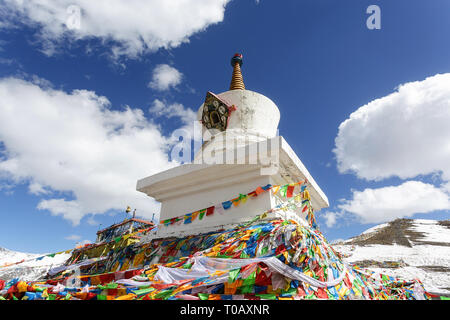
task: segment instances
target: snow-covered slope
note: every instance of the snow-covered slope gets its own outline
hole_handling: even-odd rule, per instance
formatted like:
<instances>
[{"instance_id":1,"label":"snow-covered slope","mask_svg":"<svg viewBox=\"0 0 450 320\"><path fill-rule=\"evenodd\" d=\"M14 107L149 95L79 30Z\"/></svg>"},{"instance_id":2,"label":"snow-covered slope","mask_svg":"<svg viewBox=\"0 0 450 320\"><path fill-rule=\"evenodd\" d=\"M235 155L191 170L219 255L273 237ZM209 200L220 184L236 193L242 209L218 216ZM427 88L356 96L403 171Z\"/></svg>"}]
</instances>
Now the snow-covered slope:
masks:
<instances>
[{"instance_id":1,"label":"snow-covered slope","mask_svg":"<svg viewBox=\"0 0 450 320\"><path fill-rule=\"evenodd\" d=\"M333 247L346 256L346 261L379 272L405 279L417 278L421 280L428 292L440 295L450 295L450 220L441 221L416 219L397 219L397 220L374 227L351 239L337 243Z\"/></svg>"},{"instance_id":2,"label":"snow-covered slope","mask_svg":"<svg viewBox=\"0 0 450 320\"><path fill-rule=\"evenodd\" d=\"M34 260L28 261L26 260L34 259L42 256L42 254L33 254L13 251L0 247L0 279L8 281L15 278L26 281L35 280L42 278L50 268L63 264L70 256L69 254L60 254L53 257L45 257L39 260ZM6 267L2 265L22 261L23 259L25 262L19 264Z\"/></svg>"}]
</instances>

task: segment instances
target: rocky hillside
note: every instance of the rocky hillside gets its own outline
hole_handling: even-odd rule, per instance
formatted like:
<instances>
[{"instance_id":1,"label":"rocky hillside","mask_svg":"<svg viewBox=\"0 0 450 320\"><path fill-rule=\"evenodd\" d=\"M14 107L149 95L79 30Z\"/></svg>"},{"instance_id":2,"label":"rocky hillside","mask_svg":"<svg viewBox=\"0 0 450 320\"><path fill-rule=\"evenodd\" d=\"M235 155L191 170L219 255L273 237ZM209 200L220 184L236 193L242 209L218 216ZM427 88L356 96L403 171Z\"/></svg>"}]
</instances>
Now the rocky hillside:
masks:
<instances>
[{"instance_id":1,"label":"rocky hillside","mask_svg":"<svg viewBox=\"0 0 450 320\"><path fill-rule=\"evenodd\" d=\"M389 223L379 225L367 230L360 235L335 244L334 248L346 256L346 261L367 268L396 277L407 279L417 278L421 280L428 292L440 295L450 296L450 220L443 221L416 219L398 219Z\"/></svg>"}]
</instances>

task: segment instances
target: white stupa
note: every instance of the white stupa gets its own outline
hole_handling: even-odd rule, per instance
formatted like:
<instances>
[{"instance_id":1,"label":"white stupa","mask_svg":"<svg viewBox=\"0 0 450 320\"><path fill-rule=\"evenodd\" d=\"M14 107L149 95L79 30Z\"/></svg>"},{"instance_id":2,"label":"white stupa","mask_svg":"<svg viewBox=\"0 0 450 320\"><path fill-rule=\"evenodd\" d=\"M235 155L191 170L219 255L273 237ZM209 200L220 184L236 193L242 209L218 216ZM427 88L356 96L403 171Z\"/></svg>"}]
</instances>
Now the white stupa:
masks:
<instances>
[{"instance_id":1,"label":"white stupa","mask_svg":"<svg viewBox=\"0 0 450 320\"><path fill-rule=\"evenodd\" d=\"M280 204L282 200L271 192L265 192L225 211L221 208L221 204L242 194L247 194L259 187L270 185L283 185L306 180L313 209L317 211L329 205L327 198L301 161L283 137L278 135L278 125L280 118L280 111L273 101L261 94L245 89L241 71L242 55L236 54L232 59L233 73L230 90L216 95L208 91L205 102L199 107L198 120L202 123L203 137L203 145L195 156L193 163L182 165L142 179L137 182L137 190L161 202L160 221L167 221L171 218L173 223L159 225L155 237L160 238L175 236L179 237L230 228L234 225L247 221ZM268 214L266 219L277 217L295 220L306 225L306 214L294 209L286 211L278 211ZM212 214L198 218L190 222L179 218L185 215L206 208L216 207Z\"/></svg>"}]
</instances>

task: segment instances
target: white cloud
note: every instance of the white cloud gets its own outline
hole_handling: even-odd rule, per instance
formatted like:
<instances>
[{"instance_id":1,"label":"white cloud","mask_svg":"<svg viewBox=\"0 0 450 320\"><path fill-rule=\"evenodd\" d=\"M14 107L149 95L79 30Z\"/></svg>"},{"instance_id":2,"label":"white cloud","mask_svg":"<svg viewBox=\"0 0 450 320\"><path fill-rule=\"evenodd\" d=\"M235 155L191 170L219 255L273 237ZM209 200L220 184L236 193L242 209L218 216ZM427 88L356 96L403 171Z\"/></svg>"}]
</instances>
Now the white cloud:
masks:
<instances>
[{"instance_id":1,"label":"white cloud","mask_svg":"<svg viewBox=\"0 0 450 320\"><path fill-rule=\"evenodd\" d=\"M328 228L330 228L336 225L337 219L338 214L334 212L328 211L320 215L324 220L325 218L325 223Z\"/></svg>"},{"instance_id":2,"label":"white cloud","mask_svg":"<svg viewBox=\"0 0 450 320\"><path fill-rule=\"evenodd\" d=\"M76 241L81 239L81 236L77 235L71 235L64 238L67 240L69 240Z\"/></svg>"},{"instance_id":3,"label":"white cloud","mask_svg":"<svg viewBox=\"0 0 450 320\"><path fill-rule=\"evenodd\" d=\"M28 188L31 194L37 195L44 194L48 194L49 192L40 184L36 182L31 182L28 186Z\"/></svg>"},{"instance_id":4,"label":"white cloud","mask_svg":"<svg viewBox=\"0 0 450 320\"><path fill-rule=\"evenodd\" d=\"M362 191L353 191L352 199L343 201L343 203L337 206L341 210L340 214L346 213L350 213L358 217L362 223L379 223L393 220L397 218L410 217L418 213L429 213L438 210L443 210L450 209L450 201L448 195L443 190L432 185L417 181L408 181L398 186L391 186L374 189L368 188ZM331 215L327 221L333 222L334 217Z\"/></svg>"},{"instance_id":5,"label":"white cloud","mask_svg":"<svg viewBox=\"0 0 450 320\"><path fill-rule=\"evenodd\" d=\"M77 225L86 214L101 214L115 210L123 210L128 204L137 209L137 214L151 219L153 213L159 211L159 205L144 194L135 190L137 180L176 165L178 163L168 161L169 138L164 137L160 132L157 125L147 120L140 109L125 108L121 111L111 110L108 99L86 90L75 90L69 93L51 88L51 84L44 80L31 82L15 78L0 78L0 140L3 144L3 154L0 158L0 178L10 184L28 183L30 192L40 195L41 199L37 207L63 217Z\"/></svg>"},{"instance_id":6,"label":"white cloud","mask_svg":"<svg viewBox=\"0 0 450 320\"><path fill-rule=\"evenodd\" d=\"M177 70L177 69L166 64L159 64L154 68L152 76L152 81L148 85L149 87L160 91L164 91L176 86L181 83L182 77L182 73Z\"/></svg>"},{"instance_id":7,"label":"white cloud","mask_svg":"<svg viewBox=\"0 0 450 320\"><path fill-rule=\"evenodd\" d=\"M91 216L87 218L87 223L90 225L94 226L99 225L99 222L95 220L93 216Z\"/></svg>"},{"instance_id":8,"label":"white cloud","mask_svg":"<svg viewBox=\"0 0 450 320\"><path fill-rule=\"evenodd\" d=\"M339 131L335 141L336 146L333 151L336 155L339 173L354 173L358 178L377 181L393 177L408 179L423 175L430 175L436 186L416 181L405 182L401 185L361 191L353 191L353 198L338 206L342 211L356 215L365 223L383 222L402 217L409 217L417 213L428 213L433 211L450 209L450 84L450 73L429 77L422 81L411 82L399 86L395 92L361 107L339 126ZM328 219L332 224L332 215Z\"/></svg>"},{"instance_id":9,"label":"white cloud","mask_svg":"<svg viewBox=\"0 0 450 320\"><path fill-rule=\"evenodd\" d=\"M106 43L111 42L113 56L122 56L135 57L147 51L155 51L160 48L174 48L185 42L189 42L189 37L196 33L203 31L209 26L223 21L225 8L229 0L97 0L35 0L31 1L15 0L3 0L0 5L1 22L0 27L5 28L13 26L19 22L36 27L40 30L39 36L43 51L50 55L55 52L55 43L61 43L66 40L72 40L98 38Z\"/></svg>"},{"instance_id":10,"label":"white cloud","mask_svg":"<svg viewBox=\"0 0 450 320\"><path fill-rule=\"evenodd\" d=\"M379 180L394 176L404 179L413 178L419 175L426 175L441 172L443 181L450 181L450 73L434 75L422 81L411 82L401 85L396 92L362 106L340 125L334 152L337 158L338 168L341 173L351 172L356 174L359 178L370 180Z\"/></svg>"},{"instance_id":11,"label":"white cloud","mask_svg":"<svg viewBox=\"0 0 450 320\"><path fill-rule=\"evenodd\" d=\"M158 99L155 99L149 109L149 113L150 113L158 117L164 117L168 118L177 117L181 119L184 124L188 125L192 125L193 122L196 121L196 114L193 110L189 108L185 108L182 104L176 103L169 104L165 102Z\"/></svg>"}]
</instances>

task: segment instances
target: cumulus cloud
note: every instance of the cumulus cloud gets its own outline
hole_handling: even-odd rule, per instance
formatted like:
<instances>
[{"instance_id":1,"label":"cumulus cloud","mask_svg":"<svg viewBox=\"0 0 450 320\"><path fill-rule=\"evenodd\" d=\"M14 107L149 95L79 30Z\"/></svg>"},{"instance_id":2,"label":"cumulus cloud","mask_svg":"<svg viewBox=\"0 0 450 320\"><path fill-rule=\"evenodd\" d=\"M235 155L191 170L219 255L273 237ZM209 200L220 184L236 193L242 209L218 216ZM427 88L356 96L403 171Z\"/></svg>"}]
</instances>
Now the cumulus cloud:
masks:
<instances>
[{"instance_id":1,"label":"cumulus cloud","mask_svg":"<svg viewBox=\"0 0 450 320\"><path fill-rule=\"evenodd\" d=\"M443 190L432 185L417 181L408 181L398 186L391 186L374 189L368 188L362 191L353 191L352 199L343 201L343 203L337 206L341 210L340 214L345 212L353 214L359 218L362 223L379 223L393 220L397 218L410 217L418 213L429 213L438 210L443 210L450 209L450 201L448 195ZM335 223L335 214L332 214L327 220L331 225Z\"/></svg>"},{"instance_id":2,"label":"cumulus cloud","mask_svg":"<svg viewBox=\"0 0 450 320\"><path fill-rule=\"evenodd\" d=\"M338 218L339 218L343 215L339 212L335 212L327 211L320 215L321 218L325 220L325 223L328 228L330 228L336 225L337 223Z\"/></svg>"},{"instance_id":3,"label":"cumulus cloud","mask_svg":"<svg viewBox=\"0 0 450 320\"><path fill-rule=\"evenodd\" d=\"M38 195L43 194L47 194L48 192L43 186L38 183L34 182L31 182L28 186L29 191L31 194Z\"/></svg>"},{"instance_id":4,"label":"cumulus cloud","mask_svg":"<svg viewBox=\"0 0 450 320\"><path fill-rule=\"evenodd\" d=\"M107 98L86 90L75 90L70 93L54 89L48 81L28 81L16 78L2 78L0 82L0 139L0 177L9 184L27 184L31 192L42 197L37 208L62 217L77 225L86 214L101 214L115 210L123 210L128 204L137 209L137 215L149 218L159 210L159 206L154 200L135 190L137 180L176 165L176 162L168 160L169 138L163 136L156 125L145 118L142 110L126 107L121 110L113 110Z\"/></svg>"},{"instance_id":5,"label":"cumulus cloud","mask_svg":"<svg viewBox=\"0 0 450 320\"><path fill-rule=\"evenodd\" d=\"M192 125L193 122L196 121L196 114L193 110L189 108L185 108L182 104L176 103L169 104L164 101L158 100L160 99L155 99L149 109L149 112L157 117L167 117L165 118L179 117L185 125Z\"/></svg>"},{"instance_id":6,"label":"cumulus cloud","mask_svg":"<svg viewBox=\"0 0 450 320\"><path fill-rule=\"evenodd\" d=\"M155 67L153 71L152 78L151 82L148 85L149 87L160 91L164 91L176 86L181 83L182 77L182 73L177 70L177 69L166 64L160 64Z\"/></svg>"},{"instance_id":7,"label":"cumulus cloud","mask_svg":"<svg viewBox=\"0 0 450 320\"><path fill-rule=\"evenodd\" d=\"M353 191L353 198L338 206L343 212L352 213L366 223L382 222L402 217L409 217L417 213L427 213L437 210L449 210L450 175L450 73L429 77L424 80L402 84L393 93L364 105L350 115L349 119L340 124L333 151L336 156L339 173L352 173L361 179L378 181L392 177L398 177L403 180L429 175L437 186L416 181L407 181L400 185L361 191ZM331 225L334 221L331 213L327 220Z\"/></svg>"},{"instance_id":8,"label":"cumulus cloud","mask_svg":"<svg viewBox=\"0 0 450 320\"><path fill-rule=\"evenodd\" d=\"M16 0L3 0L0 5L1 28L8 28L19 22L38 28L39 32L39 39L43 46L43 51L51 56L55 51L55 44L68 40L88 39L95 38L114 44L112 48L112 55L117 56L135 57L147 51L154 51L160 48L174 48L185 42L189 41L190 36L204 30L209 26L223 21L225 8L229 0L110 0L34 0L30 1Z\"/></svg>"},{"instance_id":9,"label":"cumulus cloud","mask_svg":"<svg viewBox=\"0 0 450 320\"><path fill-rule=\"evenodd\" d=\"M432 76L421 81L407 83L399 86L397 91L389 95L371 102L361 107L339 126L339 131L335 141L336 145L334 151L338 164L338 170L342 173L350 172L355 174L360 178L370 180L380 180L395 176L406 179L438 172L442 174L442 180L450 181L450 73Z\"/></svg>"}]
</instances>

